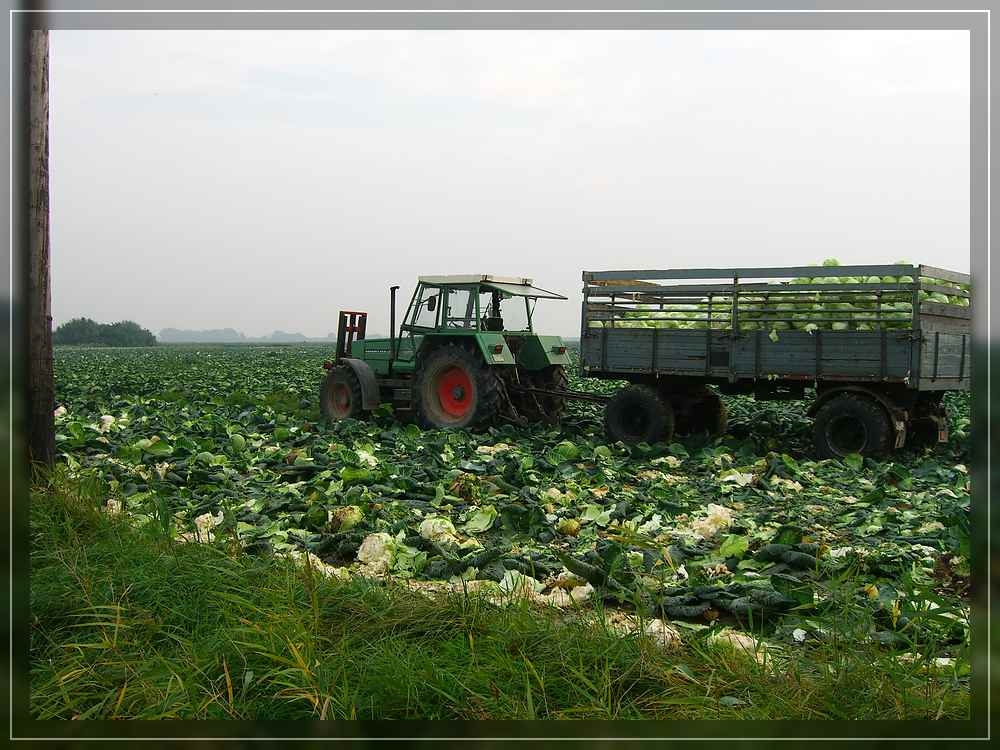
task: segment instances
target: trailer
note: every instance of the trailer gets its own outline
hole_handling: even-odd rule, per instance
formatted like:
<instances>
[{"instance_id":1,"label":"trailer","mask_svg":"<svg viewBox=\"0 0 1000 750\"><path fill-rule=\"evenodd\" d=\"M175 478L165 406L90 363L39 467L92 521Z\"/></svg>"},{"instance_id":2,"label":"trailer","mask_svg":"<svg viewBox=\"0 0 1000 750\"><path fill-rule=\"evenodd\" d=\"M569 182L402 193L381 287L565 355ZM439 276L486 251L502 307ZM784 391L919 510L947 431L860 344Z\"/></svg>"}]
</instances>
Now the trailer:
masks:
<instances>
[{"instance_id":1,"label":"trailer","mask_svg":"<svg viewBox=\"0 0 1000 750\"><path fill-rule=\"evenodd\" d=\"M941 396L947 391L970 390L971 298L969 275L920 264L765 268L584 271L580 353L582 377L629 381L606 405L605 422L610 438L627 442L668 440L675 434L705 431L716 435L726 430L726 411L719 394L751 394L759 400L807 399L807 390L816 395L807 413L814 418L813 438L819 457L887 454L912 440L947 440L947 417Z\"/></svg>"}]
</instances>

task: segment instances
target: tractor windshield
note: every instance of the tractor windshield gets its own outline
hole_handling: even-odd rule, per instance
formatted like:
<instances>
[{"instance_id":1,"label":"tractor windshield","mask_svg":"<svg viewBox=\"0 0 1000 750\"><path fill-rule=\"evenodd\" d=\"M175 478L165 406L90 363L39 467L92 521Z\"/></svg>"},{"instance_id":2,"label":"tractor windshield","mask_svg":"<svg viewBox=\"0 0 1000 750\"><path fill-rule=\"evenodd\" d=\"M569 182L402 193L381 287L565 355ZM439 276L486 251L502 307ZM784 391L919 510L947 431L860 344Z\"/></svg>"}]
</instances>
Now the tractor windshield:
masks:
<instances>
[{"instance_id":1,"label":"tractor windshield","mask_svg":"<svg viewBox=\"0 0 1000 750\"><path fill-rule=\"evenodd\" d=\"M531 323L529 305L534 301L530 298L510 295L497 290L481 288L479 296L479 306L481 313L480 330L517 332L531 330Z\"/></svg>"}]
</instances>

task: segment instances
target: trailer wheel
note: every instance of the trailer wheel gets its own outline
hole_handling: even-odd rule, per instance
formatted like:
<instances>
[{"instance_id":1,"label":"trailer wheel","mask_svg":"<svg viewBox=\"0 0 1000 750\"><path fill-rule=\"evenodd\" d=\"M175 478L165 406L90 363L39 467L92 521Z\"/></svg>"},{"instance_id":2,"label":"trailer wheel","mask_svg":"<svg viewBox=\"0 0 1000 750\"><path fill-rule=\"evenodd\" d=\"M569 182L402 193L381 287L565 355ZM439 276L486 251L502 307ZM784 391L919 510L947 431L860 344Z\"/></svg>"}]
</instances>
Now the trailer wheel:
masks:
<instances>
[{"instance_id":1,"label":"trailer wheel","mask_svg":"<svg viewBox=\"0 0 1000 750\"><path fill-rule=\"evenodd\" d=\"M345 366L332 368L320 387L320 401L321 413L327 421L334 422L349 418L360 419L364 413L362 407L362 392L361 385L353 371Z\"/></svg>"},{"instance_id":2,"label":"trailer wheel","mask_svg":"<svg viewBox=\"0 0 1000 750\"><path fill-rule=\"evenodd\" d=\"M906 446L910 448L920 449L925 448L932 448L937 445L939 431L938 424L930 418L920 418L910 421L907 427Z\"/></svg>"},{"instance_id":3,"label":"trailer wheel","mask_svg":"<svg viewBox=\"0 0 1000 750\"><path fill-rule=\"evenodd\" d=\"M711 437L717 437L726 433L728 429L728 409L725 403L718 394L713 393L705 400L701 415L704 422L704 429Z\"/></svg>"},{"instance_id":4,"label":"trailer wheel","mask_svg":"<svg viewBox=\"0 0 1000 750\"><path fill-rule=\"evenodd\" d=\"M937 447L939 440L939 428L938 419L944 419L946 426L948 414L943 404L942 393L935 394L920 394L914 412L913 416L907 426L906 446L919 449Z\"/></svg>"},{"instance_id":5,"label":"trailer wheel","mask_svg":"<svg viewBox=\"0 0 1000 750\"><path fill-rule=\"evenodd\" d=\"M852 453L868 456L884 455L890 451L893 445L893 428L888 415L883 407L873 399L858 393L844 393L833 397L819 408L814 421L813 434L816 451L820 458L839 458Z\"/></svg>"},{"instance_id":6,"label":"trailer wheel","mask_svg":"<svg viewBox=\"0 0 1000 750\"><path fill-rule=\"evenodd\" d=\"M675 413L675 433L683 435L693 435L706 433L713 438L725 434L728 428L728 410L720 396L706 387L671 398Z\"/></svg>"},{"instance_id":7,"label":"trailer wheel","mask_svg":"<svg viewBox=\"0 0 1000 750\"><path fill-rule=\"evenodd\" d=\"M674 430L674 411L669 401L660 397L654 389L641 385L631 385L619 391L605 407L605 429L611 440L629 443L668 441L672 438Z\"/></svg>"},{"instance_id":8,"label":"trailer wheel","mask_svg":"<svg viewBox=\"0 0 1000 750\"><path fill-rule=\"evenodd\" d=\"M499 407L499 391L496 371L484 364L478 354L455 344L448 344L436 349L423 358L417 369L413 391L415 396L414 406L419 424L425 428L459 428L477 426L490 422L496 415Z\"/></svg>"},{"instance_id":9,"label":"trailer wheel","mask_svg":"<svg viewBox=\"0 0 1000 750\"><path fill-rule=\"evenodd\" d=\"M936 448L945 441L939 441L939 424L933 417L918 417L910 421L907 426L906 437L906 446L917 449L930 448ZM947 430L947 420L945 424Z\"/></svg>"}]
</instances>

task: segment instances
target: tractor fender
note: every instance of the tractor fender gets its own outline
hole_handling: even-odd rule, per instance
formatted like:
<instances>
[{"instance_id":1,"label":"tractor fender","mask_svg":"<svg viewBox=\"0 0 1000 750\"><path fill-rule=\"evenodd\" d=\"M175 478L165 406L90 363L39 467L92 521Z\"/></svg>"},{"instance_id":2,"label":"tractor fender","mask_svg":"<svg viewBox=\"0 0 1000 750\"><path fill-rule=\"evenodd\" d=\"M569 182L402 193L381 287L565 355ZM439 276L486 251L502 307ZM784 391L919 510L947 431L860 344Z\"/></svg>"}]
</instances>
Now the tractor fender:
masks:
<instances>
[{"instance_id":1,"label":"tractor fender","mask_svg":"<svg viewBox=\"0 0 1000 750\"><path fill-rule=\"evenodd\" d=\"M485 362L490 365L515 365L515 359L502 334L495 332L477 332L474 337Z\"/></svg>"},{"instance_id":2,"label":"tractor fender","mask_svg":"<svg viewBox=\"0 0 1000 750\"><path fill-rule=\"evenodd\" d=\"M560 336L553 336L530 334L521 337L521 345L517 355L517 364L528 371L539 370L552 366L568 366L572 363Z\"/></svg>"},{"instance_id":3,"label":"tractor fender","mask_svg":"<svg viewBox=\"0 0 1000 750\"><path fill-rule=\"evenodd\" d=\"M874 390L858 386L846 385L824 390L806 411L807 416L814 417L820 408L831 398L845 392L861 393L874 399L886 410L895 433L895 448L901 448L905 442L907 415L906 411L893 402L890 398Z\"/></svg>"},{"instance_id":4,"label":"tractor fender","mask_svg":"<svg viewBox=\"0 0 1000 750\"><path fill-rule=\"evenodd\" d=\"M380 403L378 386L375 375L369 365L363 360L352 358L340 357L339 363L347 366L353 371L359 382L362 394L362 410L369 411L377 407Z\"/></svg>"},{"instance_id":5,"label":"tractor fender","mask_svg":"<svg viewBox=\"0 0 1000 750\"><path fill-rule=\"evenodd\" d=\"M480 353L484 362L490 365L515 365L515 359L502 334L491 332L477 332L470 335L454 336L438 335L424 336L420 349L419 356L424 356L430 351L439 346L446 344L455 344L467 347Z\"/></svg>"}]
</instances>

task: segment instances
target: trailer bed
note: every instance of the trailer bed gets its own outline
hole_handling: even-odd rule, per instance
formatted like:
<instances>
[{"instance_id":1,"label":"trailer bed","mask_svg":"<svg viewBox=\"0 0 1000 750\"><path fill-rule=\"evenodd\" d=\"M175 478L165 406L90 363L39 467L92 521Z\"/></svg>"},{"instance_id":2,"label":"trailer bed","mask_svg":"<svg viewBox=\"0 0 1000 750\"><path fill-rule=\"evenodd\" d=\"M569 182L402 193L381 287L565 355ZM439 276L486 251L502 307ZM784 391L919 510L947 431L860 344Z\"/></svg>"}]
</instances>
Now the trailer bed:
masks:
<instances>
[{"instance_id":1,"label":"trailer bed","mask_svg":"<svg viewBox=\"0 0 1000 750\"><path fill-rule=\"evenodd\" d=\"M969 390L971 370L971 300L968 275L928 266L893 265L889 266L860 266L584 272L581 365L584 376L628 379L638 376L680 376L721 383L759 381L820 384L824 381L898 384L921 391ZM849 283L829 283L845 277L853 277ZM662 283L694 280L701 283Z\"/></svg>"}]
</instances>

